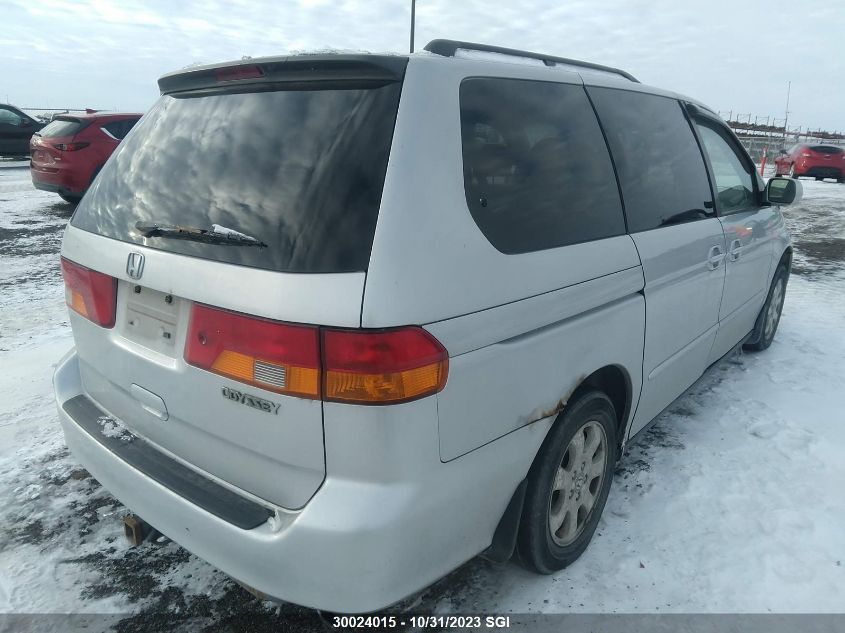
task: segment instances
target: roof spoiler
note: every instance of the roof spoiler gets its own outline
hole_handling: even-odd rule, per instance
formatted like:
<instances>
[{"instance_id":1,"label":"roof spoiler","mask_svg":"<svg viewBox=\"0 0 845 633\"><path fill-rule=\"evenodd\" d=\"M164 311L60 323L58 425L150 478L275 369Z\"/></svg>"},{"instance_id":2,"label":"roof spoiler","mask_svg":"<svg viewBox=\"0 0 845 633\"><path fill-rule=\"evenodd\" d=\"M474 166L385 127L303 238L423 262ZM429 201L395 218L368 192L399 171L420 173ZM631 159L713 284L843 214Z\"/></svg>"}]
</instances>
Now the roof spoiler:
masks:
<instances>
[{"instance_id":1,"label":"roof spoiler","mask_svg":"<svg viewBox=\"0 0 845 633\"><path fill-rule=\"evenodd\" d=\"M402 80L408 60L406 56L371 55L365 54L319 54L247 59L234 62L195 67L166 74L157 81L162 94L203 91L229 91L313 88L332 89L377 87Z\"/></svg>"},{"instance_id":2,"label":"roof spoiler","mask_svg":"<svg viewBox=\"0 0 845 633\"><path fill-rule=\"evenodd\" d=\"M426 51L448 57L455 57L458 50L463 50L487 52L511 56L540 60L547 66L554 66L558 64L563 64L620 75L630 81L640 83L635 77L626 71L611 67L593 63L539 53L482 44L473 43L462 41L443 39L434 39L425 46Z\"/></svg>"}]
</instances>

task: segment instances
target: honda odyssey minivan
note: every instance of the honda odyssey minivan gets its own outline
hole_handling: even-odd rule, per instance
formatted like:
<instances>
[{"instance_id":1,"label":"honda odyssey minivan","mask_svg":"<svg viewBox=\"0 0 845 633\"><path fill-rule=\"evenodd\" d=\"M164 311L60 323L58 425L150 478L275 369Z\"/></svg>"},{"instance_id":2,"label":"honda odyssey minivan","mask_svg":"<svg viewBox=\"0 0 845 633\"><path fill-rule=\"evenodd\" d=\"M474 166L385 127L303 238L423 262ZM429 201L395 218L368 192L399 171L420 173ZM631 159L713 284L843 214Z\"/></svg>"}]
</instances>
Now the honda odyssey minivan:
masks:
<instances>
[{"instance_id":1,"label":"honda odyssey minivan","mask_svg":"<svg viewBox=\"0 0 845 633\"><path fill-rule=\"evenodd\" d=\"M63 239L62 264L75 347L57 366L54 383L61 424L75 457L128 508L173 540L263 595L337 613L379 610L415 593L480 553L500 562L513 556L538 573L553 573L579 558L596 530L624 444L696 381L708 367L741 346L758 351L770 346L778 325L793 252L779 206L801 198L800 183L784 177L764 183L736 138L711 109L686 97L643 85L624 71L565 58L437 39L412 55L309 55L255 59L178 71L158 80L162 96L117 148L74 213Z\"/></svg>"}]
</instances>

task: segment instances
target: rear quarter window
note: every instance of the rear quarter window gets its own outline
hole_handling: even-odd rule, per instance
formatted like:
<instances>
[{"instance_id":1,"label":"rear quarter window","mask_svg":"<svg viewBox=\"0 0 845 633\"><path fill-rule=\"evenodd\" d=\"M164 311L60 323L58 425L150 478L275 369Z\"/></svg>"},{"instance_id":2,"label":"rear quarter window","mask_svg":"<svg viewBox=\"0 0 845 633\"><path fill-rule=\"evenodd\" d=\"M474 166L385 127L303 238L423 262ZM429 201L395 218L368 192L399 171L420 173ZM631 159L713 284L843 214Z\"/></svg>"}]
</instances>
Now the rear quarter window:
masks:
<instances>
[{"instance_id":1,"label":"rear quarter window","mask_svg":"<svg viewBox=\"0 0 845 633\"><path fill-rule=\"evenodd\" d=\"M506 254L525 253L620 235L626 231L618 189L607 147L583 86L515 79L469 78L460 85L460 109L465 195L471 215L482 232L494 247Z\"/></svg>"},{"instance_id":2,"label":"rear quarter window","mask_svg":"<svg viewBox=\"0 0 845 633\"><path fill-rule=\"evenodd\" d=\"M621 185L629 231L634 233L696 219L713 216L713 200L706 168L700 149L680 103L672 98L617 89L590 87L588 90L608 139Z\"/></svg>"},{"instance_id":3,"label":"rear quarter window","mask_svg":"<svg viewBox=\"0 0 845 633\"><path fill-rule=\"evenodd\" d=\"M122 140L137 122L139 119L126 119L124 120L113 121L103 126L104 129L113 137L118 140Z\"/></svg>"}]
</instances>

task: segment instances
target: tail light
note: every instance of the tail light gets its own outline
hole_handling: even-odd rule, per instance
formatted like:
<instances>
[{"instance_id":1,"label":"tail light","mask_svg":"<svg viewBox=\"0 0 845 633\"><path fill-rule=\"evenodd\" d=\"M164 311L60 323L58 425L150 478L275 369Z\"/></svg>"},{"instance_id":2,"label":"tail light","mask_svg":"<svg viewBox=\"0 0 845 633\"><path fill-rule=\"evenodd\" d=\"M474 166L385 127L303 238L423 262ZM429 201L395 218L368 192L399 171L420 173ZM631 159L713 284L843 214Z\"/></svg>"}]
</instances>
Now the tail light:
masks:
<instances>
[{"instance_id":1,"label":"tail light","mask_svg":"<svg viewBox=\"0 0 845 633\"><path fill-rule=\"evenodd\" d=\"M86 268L62 257L61 265L66 291L66 301L69 308L104 328L112 328L115 323L117 280L111 276Z\"/></svg>"},{"instance_id":2,"label":"tail light","mask_svg":"<svg viewBox=\"0 0 845 633\"><path fill-rule=\"evenodd\" d=\"M316 327L289 325L195 304L192 311L184 359L191 365L249 384L280 393L315 399L320 397L319 331Z\"/></svg>"},{"instance_id":3,"label":"tail light","mask_svg":"<svg viewBox=\"0 0 845 633\"><path fill-rule=\"evenodd\" d=\"M324 396L325 400L366 404L391 404L408 401L436 393L444 387L448 372L448 353L437 340L422 328L408 327L394 330L374 331L337 330L327 329L322 331L324 370Z\"/></svg>"},{"instance_id":4,"label":"tail light","mask_svg":"<svg viewBox=\"0 0 845 633\"><path fill-rule=\"evenodd\" d=\"M287 324L195 304L192 311L185 351L186 362L199 368L268 390L288 395L331 401L365 404L395 404L421 398L438 392L445 386L448 372L448 353L437 340L422 328L410 327L387 330L346 330Z\"/></svg>"},{"instance_id":5,"label":"tail light","mask_svg":"<svg viewBox=\"0 0 845 633\"><path fill-rule=\"evenodd\" d=\"M91 144L87 142L72 142L70 143L58 143L52 145L61 151L77 151L89 146Z\"/></svg>"}]
</instances>

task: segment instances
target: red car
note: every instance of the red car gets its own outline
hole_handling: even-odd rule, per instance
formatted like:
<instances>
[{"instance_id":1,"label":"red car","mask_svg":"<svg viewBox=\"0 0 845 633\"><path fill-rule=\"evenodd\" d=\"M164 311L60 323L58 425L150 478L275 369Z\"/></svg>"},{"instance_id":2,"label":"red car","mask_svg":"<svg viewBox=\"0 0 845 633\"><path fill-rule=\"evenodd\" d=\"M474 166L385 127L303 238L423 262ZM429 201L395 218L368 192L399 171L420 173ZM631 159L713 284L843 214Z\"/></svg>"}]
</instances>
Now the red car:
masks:
<instances>
[{"instance_id":1,"label":"red car","mask_svg":"<svg viewBox=\"0 0 845 633\"><path fill-rule=\"evenodd\" d=\"M58 193L65 201L75 203L79 201L114 150L142 115L137 113L91 113L79 115L60 115L40 131L35 133L30 141L31 175L34 186L39 189Z\"/></svg>"},{"instance_id":2,"label":"red car","mask_svg":"<svg viewBox=\"0 0 845 633\"><path fill-rule=\"evenodd\" d=\"M798 144L787 150L781 150L781 154L775 159L776 175L788 175L795 178L803 176L814 177L817 181L826 178L834 178L840 183L845 182L845 148L831 145L820 145Z\"/></svg>"}]
</instances>

